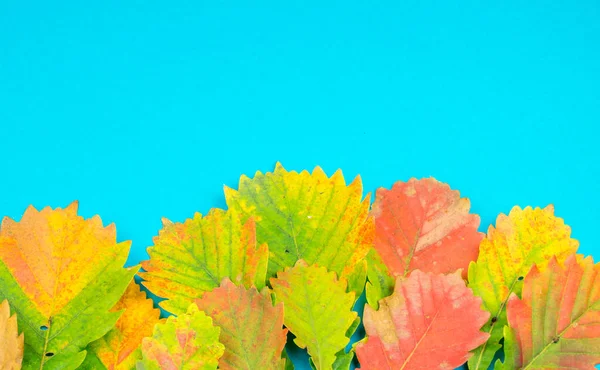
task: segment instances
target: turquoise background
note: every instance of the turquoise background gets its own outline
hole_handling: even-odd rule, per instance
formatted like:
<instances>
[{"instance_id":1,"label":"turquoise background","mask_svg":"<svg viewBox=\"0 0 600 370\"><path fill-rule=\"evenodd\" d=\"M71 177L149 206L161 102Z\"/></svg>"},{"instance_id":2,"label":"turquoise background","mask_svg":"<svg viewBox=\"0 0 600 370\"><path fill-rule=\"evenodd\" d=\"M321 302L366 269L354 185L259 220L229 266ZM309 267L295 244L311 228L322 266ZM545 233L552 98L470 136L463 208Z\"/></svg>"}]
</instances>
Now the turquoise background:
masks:
<instances>
[{"instance_id":1,"label":"turquoise background","mask_svg":"<svg viewBox=\"0 0 600 370\"><path fill-rule=\"evenodd\" d=\"M160 227L163 215L177 222L213 207L225 207L222 185L236 186L239 175L271 170L277 160L295 171L320 165L330 174L340 167L348 180L361 173L367 192L412 177L436 176L472 200L472 210L482 216L481 231L515 204L541 206L554 202L557 212L573 229L573 236L581 241L581 252L600 258L598 239L599 182L598 127L600 120L600 4L596 1L452 1L294 2L163 2L153 1L53 2L0 0L0 213L18 219L27 205L61 207L78 198L83 216L101 215L105 223L116 222L120 240L133 240L130 265L147 257L145 250Z\"/></svg>"}]
</instances>

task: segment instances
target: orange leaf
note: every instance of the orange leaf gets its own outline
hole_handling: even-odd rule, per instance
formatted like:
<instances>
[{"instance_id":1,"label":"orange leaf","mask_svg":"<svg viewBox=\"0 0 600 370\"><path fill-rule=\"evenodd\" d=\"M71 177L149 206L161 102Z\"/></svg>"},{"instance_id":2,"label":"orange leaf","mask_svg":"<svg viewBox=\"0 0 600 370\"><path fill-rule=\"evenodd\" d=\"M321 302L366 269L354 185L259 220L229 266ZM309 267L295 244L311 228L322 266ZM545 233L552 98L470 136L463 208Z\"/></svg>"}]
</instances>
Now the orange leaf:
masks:
<instances>
[{"instance_id":1,"label":"orange leaf","mask_svg":"<svg viewBox=\"0 0 600 370\"><path fill-rule=\"evenodd\" d=\"M200 309L213 319L214 324L222 329L218 340L225 345L225 352L219 361L219 369L225 370L246 369L282 369L284 363L281 354L286 342L287 329L283 329L283 303L274 306L269 291L266 287L260 294L254 287L248 289L242 286L237 286L226 278L222 282L220 287L204 294L202 298L196 301Z\"/></svg>"},{"instance_id":2,"label":"orange leaf","mask_svg":"<svg viewBox=\"0 0 600 370\"><path fill-rule=\"evenodd\" d=\"M23 357L24 345L24 334L18 335L17 320L16 314L11 317L8 301L4 300L0 305L0 369L7 370L16 370L21 369L21 365Z\"/></svg>"},{"instance_id":3,"label":"orange leaf","mask_svg":"<svg viewBox=\"0 0 600 370\"><path fill-rule=\"evenodd\" d=\"M372 212L375 217L376 231L375 248L389 269L393 276L406 276L415 269L437 273L450 273L462 268L465 278L469 262L477 259L479 244L483 237L482 233L476 232L480 222L479 216L469 213L470 203L467 198L461 198L458 191L451 190L449 186L432 178L417 180L413 178L406 183L398 182L389 190L382 188L378 189Z\"/></svg>"},{"instance_id":4,"label":"orange leaf","mask_svg":"<svg viewBox=\"0 0 600 370\"><path fill-rule=\"evenodd\" d=\"M124 311L113 329L102 338L89 345L88 352L88 359L93 353L107 369L122 370L134 368L137 361L141 359L141 353L140 346L144 337L151 337L154 326L159 321L160 311L154 308L152 300L146 298L146 294L140 290L139 286L135 282L131 282L126 291L119 301L111 311L114 312Z\"/></svg>"},{"instance_id":5,"label":"orange leaf","mask_svg":"<svg viewBox=\"0 0 600 370\"><path fill-rule=\"evenodd\" d=\"M489 313L481 310L481 299L473 295L458 273L447 275L438 275L417 270L412 272L408 278L398 278L394 292L391 296L380 301L378 311L373 310L369 305L365 306L364 324L368 337L355 348L362 369L372 369L376 370L453 369L463 364L470 356L469 352L485 342L490 334L479 331L489 317Z\"/></svg>"}]
</instances>

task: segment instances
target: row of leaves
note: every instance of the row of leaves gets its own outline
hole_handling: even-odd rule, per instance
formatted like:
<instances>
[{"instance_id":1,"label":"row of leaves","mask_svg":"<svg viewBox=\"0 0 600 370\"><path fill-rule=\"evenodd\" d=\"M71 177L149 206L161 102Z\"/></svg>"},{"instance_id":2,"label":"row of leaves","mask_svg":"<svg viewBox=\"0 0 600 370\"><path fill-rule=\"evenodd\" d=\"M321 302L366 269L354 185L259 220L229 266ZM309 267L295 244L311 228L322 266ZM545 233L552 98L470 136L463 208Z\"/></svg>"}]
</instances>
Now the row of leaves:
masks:
<instances>
[{"instance_id":1,"label":"row of leaves","mask_svg":"<svg viewBox=\"0 0 600 370\"><path fill-rule=\"evenodd\" d=\"M470 202L444 184L432 179L400 181L389 190L379 189L371 209L369 194L364 199L360 177L347 186L339 170L330 178L318 167L312 172L287 172L279 163L273 173L257 173L253 179L242 176L237 190L225 188L228 211L213 209L205 216L198 214L182 223L166 221L148 251L150 258L139 267L123 268L131 243L117 243L115 225L104 227L98 216L86 220L77 215L77 202L64 209L27 209L19 223L5 217L0 228L0 300L6 300L0 307L0 369L198 369L292 369L284 348L289 330L297 346L307 349L315 369L348 369L356 354L362 369L453 369L468 361L469 369L488 369L504 343L505 359L494 364L496 369L590 369L600 361L600 265L576 253L578 242L570 238L570 230L551 208L514 208L509 215L500 215L485 235L478 232L479 216L469 213ZM367 301L363 319L367 336L349 350L345 349L361 320L352 308L364 289ZM164 320L133 279L137 273L146 288L162 299L159 306L174 315Z\"/></svg>"}]
</instances>

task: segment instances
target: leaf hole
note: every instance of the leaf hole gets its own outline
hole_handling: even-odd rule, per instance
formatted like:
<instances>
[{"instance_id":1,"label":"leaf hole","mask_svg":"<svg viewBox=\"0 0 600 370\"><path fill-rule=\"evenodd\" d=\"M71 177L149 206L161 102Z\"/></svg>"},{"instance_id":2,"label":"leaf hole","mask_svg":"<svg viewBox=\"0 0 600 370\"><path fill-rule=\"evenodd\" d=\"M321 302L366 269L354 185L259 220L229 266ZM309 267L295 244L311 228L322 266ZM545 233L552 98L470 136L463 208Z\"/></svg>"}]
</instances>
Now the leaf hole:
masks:
<instances>
[{"instance_id":1,"label":"leaf hole","mask_svg":"<svg viewBox=\"0 0 600 370\"><path fill-rule=\"evenodd\" d=\"M496 323L498 320L498 318L496 317L492 317L491 321L492 323Z\"/></svg>"},{"instance_id":2,"label":"leaf hole","mask_svg":"<svg viewBox=\"0 0 600 370\"><path fill-rule=\"evenodd\" d=\"M285 253L289 253L291 252L287 249L285 249Z\"/></svg>"},{"instance_id":3,"label":"leaf hole","mask_svg":"<svg viewBox=\"0 0 600 370\"><path fill-rule=\"evenodd\" d=\"M554 342L552 343L558 343L560 339L560 338L561 337L557 336L555 337L554 337L552 341Z\"/></svg>"},{"instance_id":4,"label":"leaf hole","mask_svg":"<svg viewBox=\"0 0 600 370\"><path fill-rule=\"evenodd\" d=\"M47 357L51 357L54 356L54 353L52 352L48 352L44 355Z\"/></svg>"},{"instance_id":5,"label":"leaf hole","mask_svg":"<svg viewBox=\"0 0 600 370\"><path fill-rule=\"evenodd\" d=\"M44 325L42 325L41 327L40 325L40 330L43 331L44 331L48 330L48 326Z\"/></svg>"},{"instance_id":6,"label":"leaf hole","mask_svg":"<svg viewBox=\"0 0 600 370\"><path fill-rule=\"evenodd\" d=\"M524 276L519 276L518 279L520 281L522 281L524 278Z\"/></svg>"}]
</instances>

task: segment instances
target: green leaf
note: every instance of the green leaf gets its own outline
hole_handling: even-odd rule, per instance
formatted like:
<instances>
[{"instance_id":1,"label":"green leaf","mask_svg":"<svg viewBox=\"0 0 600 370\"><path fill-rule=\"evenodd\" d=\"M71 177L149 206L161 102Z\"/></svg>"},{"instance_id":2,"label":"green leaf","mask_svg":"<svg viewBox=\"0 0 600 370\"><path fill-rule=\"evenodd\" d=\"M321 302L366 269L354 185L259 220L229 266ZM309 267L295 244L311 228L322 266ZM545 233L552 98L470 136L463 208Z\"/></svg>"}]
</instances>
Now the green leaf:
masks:
<instances>
[{"instance_id":1,"label":"green leaf","mask_svg":"<svg viewBox=\"0 0 600 370\"><path fill-rule=\"evenodd\" d=\"M225 186L225 195L229 208L239 211L245 218L254 217L257 223L257 237L259 241L268 243L271 254L269 260L268 275L272 277L285 268L293 266L298 260L303 259L309 264L316 264L347 278L351 284L348 288L360 295L364 286L363 271L355 272L356 268L363 269L362 263L372 245L374 236L374 225L369 213L370 195L362 200L362 185L359 176L348 186L339 170L330 179L318 166L311 174L306 171L299 173L294 171L288 172L278 162L274 172L263 174L258 171L253 179L242 175L237 191Z\"/></svg>"},{"instance_id":2,"label":"green leaf","mask_svg":"<svg viewBox=\"0 0 600 370\"><path fill-rule=\"evenodd\" d=\"M378 253L375 249L371 249L367 257L368 265L367 275L368 281L366 285L366 299L369 305L376 310L379 308L379 301L384 298L389 296L393 293L395 281L389 272Z\"/></svg>"},{"instance_id":3,"label":"green leaf","mask_svg":"<svg viewBox=\"0 0 600 370\"><path fill-rule=\"evenodd\" d=\"M277 302L283 302L285 310L284 324L296 337L294 341L300 348L307 348L309 354L318 370L330 369L336 360L336 354L348 344L349 338L346 334L355 324L357 313L352 310L354 299L354 292L346 293L346 283L345 279L338 280L334 272L328 272L325 267L309 266L300 259L293 268L288 268L283 272L278 273L278 277L271 279Z\"/></svg>"},{"instance_id":4,"label":"green leaf","mask_svg":"<svg viewBox=\"0 0 600 370\"><path fill-rule=\"evenodd\" d=\"M265 286L268 257L268 249L265 244L259 245L256 240L255 223L251 218L243 223L235 210L224 211L219 209L212 209L204 218L200 213L182 223L175 223L165 220L163 228L154 239L154 246L147 249L151 259L141 263L145 271L138 274L145 280L141 283L157 296L169 299L158 303L163 309L175 314L183 313L196 298L200 298L203 294L219 286L223 278L227 277L237 284L242 284L247 287L255 286L259 289Z\"/></svg>"}]
</instances>

